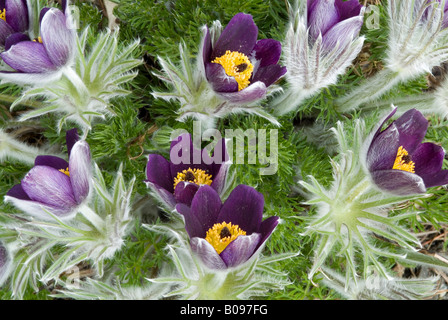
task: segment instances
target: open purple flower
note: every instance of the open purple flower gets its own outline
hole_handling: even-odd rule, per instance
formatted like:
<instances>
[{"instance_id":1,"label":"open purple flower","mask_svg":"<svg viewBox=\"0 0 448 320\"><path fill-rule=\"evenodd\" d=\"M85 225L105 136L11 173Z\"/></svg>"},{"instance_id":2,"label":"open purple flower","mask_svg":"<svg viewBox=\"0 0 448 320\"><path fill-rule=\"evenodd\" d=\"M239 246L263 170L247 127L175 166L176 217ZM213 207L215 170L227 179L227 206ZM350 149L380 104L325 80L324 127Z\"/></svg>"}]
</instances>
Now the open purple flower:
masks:
<instances>
[{"instance_id":1,"label":"open purple flower","mask_svg":"<svg viewBox=\"0 0 448 320\"><path fill-rule=\"evenodd\" d=\"M76 212L76 209L84 203L88 197L90 189L91 171L91 162L90 149L88 143L83 140L79 140L76 128L66 133L66 139L69 158L68 162L62 158L48 155L36 157L34 166L21 181L21 183L16 185L10 189L5 197L5 201L10 201L18 208L31 215L37 215L41 217L47 216L45 211L49 211L59 217L63 218L71 216L71 214Z\"/></svg>"},{"instance_id":2,"label":"open purple flower","mask_svg":"<svg viewBox=\"0 0 448 320\"><path fill-rule=\"evenodd\" d=\"M380 126L373 136L366 154L366 165L375 184L381 189L387 192L398 195L407 195L412 194L425 193L427 188L444 185L448 184L448 170L442 170L442 166L445 153L442 147L433 143L426 142L422 143L427 131L428 126L428 122L422 114L415 109L411 109L394 121L385 129L380 131L385 122L393 116L397 110L396 108L382 121Z\"/></svg>"},{"instance_id":3,"label":"open purple flower","mask_svg":"<svg viewBox=\"0 0 448 320\"><path fill-rule=\"evenodd\" d=\"M228 156L223 138L215 147L211 158L206 149L200 150L194 147L190 134L182 134L171 143L170 152L170 161L166 160L163 156L156 154L150 154L146 168L147 184L156 194L166 208L173 210L178 202L190 205L194 195L201 186L208 185L221 194L225 190L227 176L229 167Z\"/></svg>"},{"instance_id":4,"label":"open purple flower","mask_svg":"<svg viewBox=\"0 0 448 320\"><path fill-rule=\"evenodd\" d=\"M224 203L213 188L206 186L198 190L193 199L190 207L183 204L178 204L175 209L184 216L185 222L185 227L190 239L190 244L192 249L208 268L221 270L236 267L246 262L259 251L278 224L278 217L273 216L262 221L264 205L264 199L263 195L250 186L238 185L232 191Z\"/></svg>"},{"instance_id":5,"label":"open purple flower","mask_svg":"<svg viewBox=\"0 0 448 320\"><path fill-rule=\"evenodd\" d=\"M208 28L206 28L202 46L202 56L206 77L212 87L223 99L232 103L245 104L264 98L267 92L267 88L274 83L286 73L286 68L278 65L281 52L281 42L271 39L257 40L258 34L258 29L253 20L252 16L244 13L237 13L230 21L217 40L213 42Z\"/></svg>"},{"instance_id":6,"label":"open purple flower","mask_svg":"<svg viewBox=\"0 0 448 320\"><path fill-rule=\"evenodd\" d=\"M21 33L27 31L29 26L29 22L28 9L27 5L26 0L0 0L0 45L5 47L5 42L8 36L12 34L17 32Z\"/></svg>"},{"instance_id":7,"label":"open purple flower","mask_svg":"<svg viewBox=\"0 0 448 320\"><path fill-rule=\"evenodd\" d=\"M339 47L344 47L350 43L359 33L363 23L362 11L362 7L357 0L351 0L347 1L339 0L307 0L308 16L308 21L309 35L314 42L321 34L324 49L329 50L333 50L339 42Z\"/></svg>"},{"instance_id":8,"label":"open purple flower","mask_svg":"<svg viewBox=\"0 0 448 320\"><path fill-rule=\"evenodd\" d=\"M4 62L17 72L3 73L4 77L12 74L14 79L19 79L26 81L28 77L34 79L31 75L42 74L46 76L38 78L44 80L48 81L54 78L48 75L58 75L60 70L71 63L74 55L76 34L74 30L70 29L67 22L67 17L64 12L56 8L43 8L40 14L40 37L31 40L25 33L13 33L5 39L5 52L1 53L0 55Z\"/></svg>"}]
</instances>

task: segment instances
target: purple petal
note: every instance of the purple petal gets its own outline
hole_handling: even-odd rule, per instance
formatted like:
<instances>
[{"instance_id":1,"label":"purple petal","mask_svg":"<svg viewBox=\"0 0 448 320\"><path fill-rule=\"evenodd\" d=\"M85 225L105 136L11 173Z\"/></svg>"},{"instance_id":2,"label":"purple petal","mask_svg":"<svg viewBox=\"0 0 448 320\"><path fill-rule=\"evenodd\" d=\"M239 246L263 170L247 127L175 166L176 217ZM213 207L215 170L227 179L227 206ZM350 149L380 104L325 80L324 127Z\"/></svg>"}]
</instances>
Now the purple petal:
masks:
<instances>
[{"instance_id":1,"label":"purple petal","mask_svg":"<svg viewBox=\"0 0 448 320\"><path fill-rule=\"evenodd\" d=\"M227 268L227 267L222 258L218 254L211 244L206 241L205 239L196 237L190 240L190 245L193 251L201 260L208 268L215 270L223 270Z\"/></svg>"},{"instance_id":2,"label":"purple petal","mask_svg":"<svg viewBox=\"0 0 448 320\"><path fill-rule=\"evenodd\" d=\"M381 189L386 192L396 195L408 195L424 193L426 192L426 188L423 179L416 174L405 171L399 170L382 170L378 171L375 171L371 173L372 178L375 184Z\"/></svg>"},{"instance_id":3,"label":"purple petal","mask_svg":"<svg viewBox=\"0 0 448 320\"><path fill-rule=\"evenodd\" d=\"M400 134L400 145L404 147L408 152L410 154L412 154L423 140L426 134L429 125L428 121L422 114L422 113L415 109L411 109L405 113L394 122Z\"/></svg>"},{"instance_id":4,"label":"purple petal","mask_svg":"<svg viewBox=\"0 0 448 320\"><path fill-rule=\"evenodd\" d=\"M273 216L266 219L261 223L259 231L261 234L261 240L260 238L259 244L256 250L266 241L275 229L277 226L279 222L279 217Z\"/></svg>"},{"instance_id":5,"label":"purple petal","mask_svg":"<svg viewBox=\"0 0 448 320\"><path fill-rule=\"evenodd\" d=\"M176 186L174 193L174 197L176 201L176 202L186 204L184 205L190 206L194 196L198 190L199 186L194 183L187 182L181 181Z\"/></svg>"},{"instance_id":6,"label":"purple petal","mask_svg":"<svg viewBox=\"0 0 448 320\"><path fill-rule=\"evenodd\" d=\"M70 158L71 150L76 142L81 139L79 137L78 131L75 127L74 129L68 130L66 133L66 142L68 155Z\"/></svg>"},{"instance_id":7,"label":"purple petal","mask_svg":"<svg viewBox=\"0 0 448 320\"><path fill-rule=\"evenodd\" d=\"M322 0L315 0L312 4L308 9L308 21L309 33L313 40L318 38L320 34L324 35L327 31L340 21L338 11L334 4L334 1Z\"/></svg>"},{"instance_id":8,"label":"purple petal","mask_svg":"<svg viewBox=\"0 0 448 320\"><path fill-rule=\"evenodd\" d=\"M146 176L148 181L166 190L171 193L175 190L173 186L174 182L170 169L170 164L163 156L156 154L150 154L148 158L146 169Z\"/></svg>"},{"instance_id":9,"label":"purple petal","mask_svg":"<svg viewBox=\"0 0 448 320\"><path fill-rule=\"evenodd\" d=\"M220 223L226 220L219 220L220 211L222 206L222 202L218 193L211 187L207 185L204 185L199 188L194 197L191 204L191 213L200 223L200 229L196 230L190 230L193 237L198 237L205 238L207 231L216 223Z\"/></svg>"},{"instance_id":10,"label":"purple petal","mask_svg":"<svg viewBox=\"0 0 448 320\"><path fill-rule=\"evenodd\" d=\"M149 188L153 191L156 198L160 201L164 208L166 210L169 212L175 209L176 203L173 193L166 190L155 184L148 181L145 181L148 187Z\"/></svg>"},{"instance_id":11,"label":"purple petal","mask_svg":"<svg viewBox=\"0 0 448 320\"><path fill-rule=\"evenodd\" d=\"M264 67L270 65L277 64L280 58L281 54L281 44L279 41L271 39L263 39L256 42L254 49L255 58L259 63L259 67Z\"/></svg>"},{"instance_id":12,"label":"purple petal","mask_svg":"<svg viewBox=\"0 0 448 320\"><path fill-rule=\"evenodd\" d=\"M229 268L235 267L247 261L252 256L256 249L259 245L261 237L260 233L253 233L247 236L241 235L234 240L221 252L220 256L227 266Z\"/></svg>"},{"instance_id":13,"label":"purple petal","mask_svg":"<svg viewBox=\"0 0 448 320\"><path fill-rule=\"evenodd\" d=\"M217 193L221 195L225 188L226 184L227 177L230 166L230 164L226 163L221 165L220 164L220 169L218 173L213 175L213 181L211 185L212 188L217 191Z\"/></svg>"},{"instance_id":14,"label":"purple petal","mask_svg":"<svg viewBox=\"0 0 448 320\"><path fill-rule=\"evenodd\" d=\"M185 229L190 239L194 239L193 238L198 236L198 234L202 234L203 232L202 221L199 220L197 216L192 213L192 211L191 207L187 205L182 203L178 203L175 207L176 211L179 213L183 216L185 225Z\"/></svg>"},{"instance_id":15,"label":"purple petal","mask_svg":"<svg viewBox=\"0 0 448 320\"><path fill-rule=\"evenodd\" d=\"M266 85L262 81L254 82L246 88L240 91L236 92L228 93L220 92L219 95L222 99L226 100L234 104L248 104L259 100L265 98L267 91Z\"/></svg>"},{"instance_id":16,"label":"purple petal","mask_svg":"<svg viewBox=\"0 0 448 320\"><path fill-rule=\"evenodd\" d=\"M234 77L227 75L224 69L220 64L216 63L206 63L205 68L206 76L214 91L219 92L238 92L238 83Z\"/></svg>"},{"instance_id":17,"label":"purple petal","mask_svg":"<svg viewBox=\"0 0 448 320\"><path fill-rule=\"evenodd\" d=\"M73 146L69 160L69 167L70 179L75 200L76 200L77 204L81 204L87 197L91 188L92 168L91 161L90 148L87 142L83 140L80 140Z\"/></svg>"},{"instance_id":18,"label":"purple petal","mask_svg":"<svg viewBox=\"0 0 448 320\"><path fill-rule=\"evenodd\" d=\"M428 187L438 186L448 184L447 176L447 172L441 170L443 164L445 153L442 147L432 143L424 143L419 146L411 156L412 160L415 164L415 173L421 177L425 183L425 185L428 189Z\"/></svg>"},{"instance_id":19,"label":"purple petal","mask_svg":"<svg viewBox=\"0 0 448 320\"><path fill-rule=\"evenodd\" d=\"M34 163L35 166L41 165L46 166L52 167L58 170L62 169L65 170L69 167L69 165L67 161L63 159L56 156L47 155L43 155L41 156L37 156Z\"/></svg>"},{"instance_id":20,"label":"purple petal","mask_svg":"<svg viewBox=\"0 0 448 320\"><path fill-rule=\"evenodd\" d=\"M32 41L23 41L12 46L9 50L2 53L0 55L4 62L17 71L27 73L43 73L56 70L56 68L48 56L44 46L41 43Z\"/></svg>"},{"instance_id":21,"label":"purple petal","mask_svg":"<svg viewBox=\"0 0 448 320\"><path fill-rule=\"evenodd\" d=\"M287 70L286 68L276 64L272 64L274 65L269 65L264 67L260 67L256 72L253 77L252 81L256 83L256 82L260 81L264 83L267 88L278 80L284 75L286 74Z\"/></svg>"},{"instance_id":22,"label":"purple petal","mask_svg":"<svg viewBox=\"0 0 448 320\"><path fill-rule=\"evenodd\" d=\"M207 26L205 26L203 42L202 47L202 57L204 65L204 69L205 68L205 64L211 62L212 47L211 40L210 32Z\"/></svg>"},{"instance_id":23,"label":"purple petal","mask_svg":"<svg viewBox=\"0 0 448 320\"><path fill-rule=\"evenodd\" d=\"M46 12L41 23L41 33L42 41L47 51L48 55L55 66L61 67L67 64L70 60L73 54L75 46L75 35L74 30L67 28L66 19L65 15L59 10L55 8L52 8Z\"/></svg>"},{"instance_id":24,"label":"purple petal","mask_svg":"<svg viewBox=\"0 0 448 320\"><path fill-rule=\"evenodd\" d=\"M331 28L323 36L322 43L324 51L330 51L335 49L336 47L342 49L346 48L350 44L354 38L358 36L360 31L363 24L363 16L357 16L352 18L342 21L338 23Z\"/></svg>"},{"instance_id":25,"label":"purple petal","mask_svg":"<svg viewBox=\"0 0 448 320\"><path fill-rule=\"evenodd\" d=\"M27 174L21 183L23 189L32 201L36 201L49 206L59 208L68 213L72 211L77 205L73 192L69 177L65 174L53 168L46 166L34 166Z\"/></svg>"},{"instance_id":26,"label":"purple petal","mask_svg":"<svg viewBox=\"0 0 448 320\"><path fill-rule=\"evenodd\" d=\"M13 45L23 41L30 41L30 40L29 36L23 33L15 33L8 36L5 41L5 51L9 50L11 47Z\"/></svg>"},{"instance_id":27,"label":"purple petal","mask_svg":"<svg viewBox=\"0 0 448 320\"><path fill-rule=\"evenodd\" d=\"M234 188L224 203L217 219L218 222L231 222L236 225L237 225L248 234L258 232L261 224L264 206L264 196L253 188L246 185L239 185Z\"/></svg>"},{"instance_id":28,"label":"purple petal","mask_svg":"<svg viewBox=\"0 0 448 320\"><path fill-rule=\"evenodd\" d=\"M12 197L23 200L31 200L22 187L21 184L16 184L18 185L13 186L7 193L6 195Z\"/></svg>"},{"instance_id":29,"label":"purple petal","mask_svg":"<svg viewBox=\"0 0 448 320\"><path fill-rule=\"evenodd\" d=\"M9 36L14 33L14 31L8 23L2 19L0 19L0 43L1 45L5 45L6 40L8 37Z\"/></svg>"},{"instance_id":30,"label":"purple petal","mask_svg":"<svg viewBox=\"0 0 448 320\"><path fill-rule=\"evenodd\" d=\"M17 32L23 32L27 30L29 25L28 16L28 9L25 0L6 0L5 5L5 12L6 20L11 27Z\"/></svg>"},{"instance_id":31,"label":"purple petal","mask_svg":"<svg viewBox=\"0 0 448 320\"><path fill-rule=\"evenodd\" d=\"M240 52L249 57L257 41L258 33L258 29L253 20L252 16L244 13L237 13L230 21L221 34L215 45L211 58L212 60L225 54L227 50Z\"/></svg>"},{"instance_id":32,"label":"purple petal","mask_svg":"<svg viewBox=\"0 0 448 320\"><path fill-rule=\"evenodd\" d=\"M359 16L363 7L359 2L358 0L351 0L347 1L339 0L335 0L335 5L338 11L339 16L341 21L348 19L352 17Z\"/></svg>"}]
</instances>

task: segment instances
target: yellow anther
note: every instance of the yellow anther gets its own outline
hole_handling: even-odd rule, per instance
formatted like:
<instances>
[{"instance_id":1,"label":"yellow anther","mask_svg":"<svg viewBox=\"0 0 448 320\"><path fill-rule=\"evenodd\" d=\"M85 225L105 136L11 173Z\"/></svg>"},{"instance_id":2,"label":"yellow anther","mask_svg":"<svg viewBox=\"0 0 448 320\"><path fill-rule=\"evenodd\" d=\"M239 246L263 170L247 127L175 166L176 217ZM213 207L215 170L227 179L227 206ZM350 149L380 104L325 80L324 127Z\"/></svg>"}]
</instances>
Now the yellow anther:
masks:
<instances>
[{"instance_id":1,"label":"yellow anther","mask_svg":"<svg viewBox=\"0 0 448 320\"><path fill-rule=\"evenodd\" d=\"M247 56L241 53L235 51L231 51L227 50L225 54L220 57L215 58L212 62L222 65L227 75L234 77L238 84L238 92L250 85L250 80L254 68Z\"/></svg>"},{"instance_id":2,"label":"yellow anther","mask_svg":"<svg viewBox=\"0 0 448 320\"><path fill-rule=\"evenodd\" d=\"M221 222L223 223L218 223L208 230L206 234L205 240L211 244L219 254L234 240L241 235L246 235L246 232L240 229L238 225L232 225L232 223Z\"/></svg>"},{"instance_id":3,"label":"yellow anther","mask_svg":"<svg viewBox=\"0 0 448 320\"><path fill-rule=\"evenodd\" d=\"M212 184L211 175L206 173L204 170L200 169L194 169L188 168L188 169L178 173L176 177L174 179L174 189L175 189L178 183L182 181L185 181L194 183L198 185L210 185Z\"/></svg>"},{"instance_id":4,"label":"yellow anther","mask_svg":"<svg viewBox=\"0 0 448 320\"><path fill-rule=\"evenodd\" d=\"M400 146L397 152L397 155L392 169L407 171L408 172L415 173L415 164L411 159L406 149L403 148L403 146Z\"/></svg>"},{"instance_id":5,"label":"yellow anther","mask_svg":"<svg viewBox=\"0 0 448 320\"><path fill-rule=\"evenodd\" d=\"M6 21L6 10L4 7L4 9L0 11L0 19L2 19L2 20Z\"/></svg>"},{"instance_id":6,"label":"yellow anther","mask_svg":"<svg viewBox=\"0 0 448 320\"><path fill-rule=\"evenodd\" d=\"M65 174L69 177L70 177L69 168L68 167L65 169L59 169L59 171Z\"/></svg>"}]
</instances>

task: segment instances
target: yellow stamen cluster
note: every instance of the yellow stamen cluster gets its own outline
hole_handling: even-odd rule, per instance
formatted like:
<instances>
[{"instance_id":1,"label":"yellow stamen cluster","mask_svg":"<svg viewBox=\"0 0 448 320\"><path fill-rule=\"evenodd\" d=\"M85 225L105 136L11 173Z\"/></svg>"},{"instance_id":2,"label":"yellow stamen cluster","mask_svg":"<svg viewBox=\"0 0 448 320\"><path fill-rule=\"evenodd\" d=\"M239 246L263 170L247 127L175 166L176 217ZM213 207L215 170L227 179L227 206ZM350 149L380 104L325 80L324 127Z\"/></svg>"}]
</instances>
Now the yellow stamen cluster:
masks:
<instances>
[{"instance_id":1,"label":"yellow stamen cluster","mask_svg":"<svg viewBox=\"0 0 448 320\"><path fill-rule=\"evenodd\" d=\"M69 177L70 177L69 168L68 167L65 169L59 169L59 171L65 174Z\"/></svg>"},{"instance_id":2,"label":"yellow stamen cluster","mask_svg":"<svg viewBox=\"0 0 448 320\"><path fill-rule=\"evenodd\" d=\"M211 244L219 254L234 240L241 235L246 235L246 232L240 229L238 225L232 225L232 223L221 222L223 223L218 223L208 230L206 234L205 240Z\"/></svg>"},{"instance_id":3,"label":"yellow stamen cluster","mask_svg":"<svg viewBox=\"0 0 448 320\"><path fill-rule=\"evenodd\" d=\"M6 21L6 10L4 7L4 9L0 11L0 19L2 19L2 20Z\"/></svg>"},{"instance_id":4,"label":"yellow stamen cluster","mask_svg":"<svg viewBox=\"0 0 448 320\"><path fill-rule=\"evenodd\" d=\"M225 54L220 57L215 58L212 62L217 63L222 65L227 75L234 77L238 84L238 92L250 85L250 80L254 68L247 56L241 53L235 51L231 51L227 50Z\"/></svg>"},{"instance_id":5,"label":"yellow stamen cluster","mask_svg":"<svg viewBox=\"0 0 448 320\"><path fill-rule=\"evenodd\" d=\"M400 146L398 150L396 158L392 169L401 170L413 173L415 173L415 164L412 160L411 162L411 158L408 154L407 150L402 147L404 146Z\"/></svg>"},{"instance_id":6,"label":"yellow stamen cluster","mask_svg":"<svg viewBox=\"0 0 448 320\"><path fill-rule=\"evenodd\" d=\"M194 169L188 168L188 170L182 170L184 171L178 173L176 177L174 179L174 189L175 189L178 183L182 181L185 181L194 183L198 185L211 185L212 183L212 176L201 169Z\"/></svg>"},{"instance_id":7,"label":"yellow stamen cluster","mask_svg":"<svg viewBox=\"0 0 448 320\"><path fill-rule=\"evenodd\" d=\"M35 42L37 42L42 43L42 39L40 36L34 39L32 40Z\"/></svg>"}]
</instances>

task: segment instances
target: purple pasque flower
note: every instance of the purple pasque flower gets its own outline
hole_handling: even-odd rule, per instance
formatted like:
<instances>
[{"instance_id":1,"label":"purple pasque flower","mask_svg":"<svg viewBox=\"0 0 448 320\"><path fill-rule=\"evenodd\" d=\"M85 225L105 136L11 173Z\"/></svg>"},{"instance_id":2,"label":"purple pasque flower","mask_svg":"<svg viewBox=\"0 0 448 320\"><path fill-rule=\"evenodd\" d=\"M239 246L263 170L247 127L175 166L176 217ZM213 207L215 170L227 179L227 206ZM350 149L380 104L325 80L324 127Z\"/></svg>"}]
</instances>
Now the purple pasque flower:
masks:
<instances>
[{"instance_id":1,"label":"purple pasque flower","mask_svg":"<svg viewBox=\"0 0 448 320\"><path fill-rule=\"evenodd\" d=\"M380 126L371 138L366 156L366 166L374 182L381 190L398 195L405 195L425 193L427 188L448 184L448 170L442 170L445 151L441 146L428 142L422 143L428 129L428 121L417 109L411 109L394 121L386 129L381 130L384 123L394 115L397 109L395 109L380 122Z\"/></svg>"},{"instance_id":2,"label":"purple pasque flower","mask_svg":"<svg viewBox=\"0 0 448 320\"><path fill-rule=\"evenodd\" d=\"M246 104L264 98L267 92L267 88L283 76L286 72L286 68L278 64L281 53L281 42L271 39L257 40L258 34L258 29L253 20L252 16L244 13L237 13L230 21L217 40L213 42L209 29L205 26L205 36L203 40L200 58L202 58L206 77L215 92L225 100L237 104Z\"/></svg>"},{"instance_id":3,"label":"purple pasque flower","mask_svg":"<svg viewBox=\"0 0 448 320\"><path fill-rule=\"evenodd\" d=\"M347 1L339 0L307 0L307 21L310 39L314 42L321 36L323 48L327 50L333 50L339 42L339 47L344 47L350 43L359 33L363 23L363 6L359 4L358 0L351 0Z\"/></svg>"},{"instance_id":4,"label":"purple pasque flower","mask_svg":"<svg viewBox=\"0 0 448 320\"><path fill-rule=\"evenodd\" d=\"M212 156L210 157L206 149L199 150L194 147L190 134L182 134L172 141L170 148L170 162L158 154L150 154L148 160L146 168L147 184L155 193L167 209L174 210L176 204L179 203L190 205L194 195L202 185L209 185L220 194L225 190L229 166L227 153L224 139L220 140L214 149Z\"/></svg>"},{"instance_id":5,"label":"purple pasque flower","mask_svg":"<svg viewBox=\"0 0 448 320\"><path fill-rule=\"evenodd\" d=\"M11 202L18 208L31 215L37 215L41 217L46 217L46 210L61 218L65 218L70 216L77 211L75 210L87 200L91 188L90 181L92 176L91 169L91 158L89 144L84 140L79 140L78 134L76 128L66 132L66 139L69 158L69 162L57 156L45 155L36 157L34 166L26 175L22 180L21 183L16 185L8 191L5 200Z\"/></svg>"},{"instance_id":6,"label":"purple pasque flower","mask_svg":"<svg viewBox=\"0 0 448 320\"><path fill-rule=\"evenodd\" d=\"M178 204L175 209L184 217L186 230L189 236L191 248L208 268L220 270L237 267L243 264L258 252L276 227L279 221L278 217L273 216L262 221L264 205L264 196L249 185L237 185L223 204L218 194L213 188L206 186L199 189L192 200L191 207L184 204Z\"/></svg>"},{"instance_id":7,"label":"purple pasque flower","mask_svg":"<svg viewBox=\"0 0 448 320\"><path fill-rule=\"evenodd\" d=\"M29 17L28 8L26 0L0 0L0 45L4 47L7 37L14 33L21 33L27 31L29 26Z\"/></svg>"},{"instance_id":8,"label":"purple pasque flower","mask_svg":"<svg viewBox=\"0 0 448 320\"><path fill-rule=\"evenodd\" d=\"M29 77L34 74L44 74L46 77L41 77L43 81L54 78L47 75L52 74L57 74L64 67L71 63L74 55L76 35L75 31L68 26L66 13L56 8L42 8L40 15L40 37L33 40L23 33L14 33L7 37L5 41L5 52L1 53L0 55L4 62L17 72L2 73L3 75L16 74L23 75L18 79Z\"/></svg>"}]
</instances>

